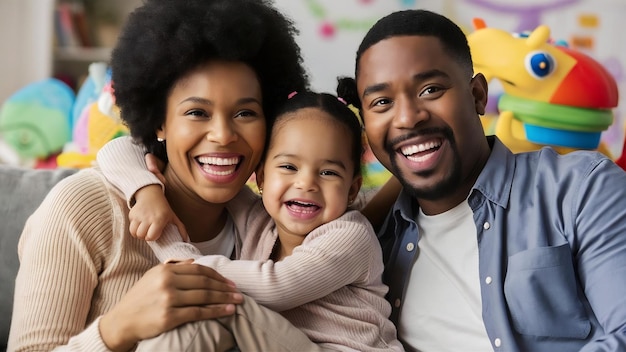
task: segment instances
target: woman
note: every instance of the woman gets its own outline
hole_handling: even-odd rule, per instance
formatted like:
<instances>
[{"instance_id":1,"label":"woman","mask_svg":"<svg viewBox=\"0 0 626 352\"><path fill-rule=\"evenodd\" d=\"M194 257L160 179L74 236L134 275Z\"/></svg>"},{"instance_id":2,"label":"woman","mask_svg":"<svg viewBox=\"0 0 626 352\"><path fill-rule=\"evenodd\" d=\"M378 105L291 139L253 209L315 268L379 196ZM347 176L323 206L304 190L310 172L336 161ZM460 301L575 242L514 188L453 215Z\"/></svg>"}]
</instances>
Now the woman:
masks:
<instances>
[{"instance_id":1,"label":"woman","mask_svg":"<svg viewBox=\"0 0 626 352\"><path fill-rule=\"evenodd\" d=\"M229 207L232 201L248 192L244 185L258 164L264 149L266 130L272 123L267 119L291 91L306 89L307 82L292 23L266 1L244 0L150 0L131 14L113 53L111 62L116 101L133 137L147 149L168 162L166 197L185 226L190 237L205 254L218 254L237 257L240 240L233 219L239 210ZM129 233L128 207L121 193L96 168L83 170L58 184L27 222L19 244L20 266L17 280L8 350L49 350L62 346L70 350L130 350L138 343L188 322L232 315L243 298L230 282L208 268L192 264L160 265L145 241L133 238Z\"/></svg>"}]
</instances>

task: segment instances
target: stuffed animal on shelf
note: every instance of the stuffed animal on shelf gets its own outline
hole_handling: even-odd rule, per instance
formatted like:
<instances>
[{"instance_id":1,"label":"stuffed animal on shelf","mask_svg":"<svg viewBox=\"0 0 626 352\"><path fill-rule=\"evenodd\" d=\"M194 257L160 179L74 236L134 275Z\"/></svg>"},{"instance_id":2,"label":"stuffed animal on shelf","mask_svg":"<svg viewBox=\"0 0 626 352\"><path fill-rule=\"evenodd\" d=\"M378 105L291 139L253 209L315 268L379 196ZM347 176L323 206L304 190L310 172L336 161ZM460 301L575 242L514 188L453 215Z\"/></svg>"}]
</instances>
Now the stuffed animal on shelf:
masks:
<instances>
[{"instance_id":1,"label":"stuffed animal on shelf","mask_svg":"<svg viewBox=\"0 0 626 352\"><path fill-rule=\"evenodd\" d=\"M3 141L4 153L13 151L16 155L2 158L24 166L38 168L56 168L56 156L71 138L71 112L75 99L75 95L72 89L63 82L54 78L50 78L29 84L16 92L7 99L0 110L0 137Z\"/></svg>"},{"instance_id":2,"label":"stuffed animal on shelf","mask_svg":"<svg viewBox=\"0 0 626 352\"><path fill-rule=\"evenodd\" d=\"M475 71L483 73L488 82L496 78L501 84L504 92L498 100L499 115L495 124L495 133L513 152L532 151L547 145L554 147L560 154L580 149L596 149L611 157L607 147L601 143L601 134L614 122L612 109L618 106L618 90L616 81L606 69L591 57L568 48L566 43L550 41L550 28L542 24L529 33L513 33L493 28L488 28L482 20L474 19L475 31L468 35L468 42L471 49Z\"/></svg>"},{"instance_id":3,"label":"stuffed animal on shelf","mask_svg":"<svg viewBox=\"0 0 626 352\"><path fill-rule=\"evenodd\" d=\"M89 93L95 88L99 93L93 98L85 98L86 103L80 114L75 120L73 135L73 141L66 146L63 152L56 158L59 166L78 168L83 168L91 166L99 149L110 140L129 133L128 129L121 121L119 109L115 104L110 70L102 69L101 64L90 66L90 76L81 89L87 89ZM82 92L79 91L79 98Z\"/></svg>"}]
</instances>

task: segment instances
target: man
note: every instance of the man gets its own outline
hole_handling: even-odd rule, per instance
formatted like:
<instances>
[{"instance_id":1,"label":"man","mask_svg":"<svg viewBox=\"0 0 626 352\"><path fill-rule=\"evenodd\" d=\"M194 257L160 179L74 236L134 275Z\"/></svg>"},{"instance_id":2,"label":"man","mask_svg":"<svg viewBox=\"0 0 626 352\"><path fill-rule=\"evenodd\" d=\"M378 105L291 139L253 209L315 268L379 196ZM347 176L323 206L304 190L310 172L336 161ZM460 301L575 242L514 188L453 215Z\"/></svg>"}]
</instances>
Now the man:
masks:
<instances>
[{"instance_id":1,"label":"man","mask_svg":"<svg viewBox=\"0 0 626 352\"><path fill-rule=\"evenodd\" d=\"M495 136L485 137L480 121L487 101L487 83L481 73L473 73L470 51L464 33L449 19L428 11L408 10L390 14L376 23L366 35L356 54L356 82L340 81L339 95L358 97L351 102L360 107L370 145L375 155L401 182L403 189L379 233L386 260L385 282L390 286L388 297L394 308L392 316L407 350L434 351L626 351L626 174L609 159L595 152L576 152L561 157L549 147L537 152L513 155Z\"/></svg>"}]
</instances>

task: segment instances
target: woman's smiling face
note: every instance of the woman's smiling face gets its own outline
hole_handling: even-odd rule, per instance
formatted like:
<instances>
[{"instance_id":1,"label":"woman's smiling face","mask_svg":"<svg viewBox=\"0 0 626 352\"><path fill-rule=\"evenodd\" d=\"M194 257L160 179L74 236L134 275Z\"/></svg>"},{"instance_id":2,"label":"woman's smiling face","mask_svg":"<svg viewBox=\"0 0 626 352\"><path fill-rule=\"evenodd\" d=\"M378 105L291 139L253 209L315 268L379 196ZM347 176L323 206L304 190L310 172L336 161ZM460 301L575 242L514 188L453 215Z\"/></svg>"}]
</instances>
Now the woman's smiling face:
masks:
<instances>
[{"instance_id":1,"label":"woman's smiling face","mask_svg":"<svg viewBox=\"0 0 626 352\"><path fill-rule=\"evenodd\" d=\"M266 135L266 120L263 113L261 87L255 72L242 62L210 61L185 75L174 84L168 97L165 121L156 135L166 141L166 148L169 161L166 171L169 180L173 180L176 185L210 203L224 203L232 199L242 188L259 163L264 147Z\"/></svg>"}]
</instances>

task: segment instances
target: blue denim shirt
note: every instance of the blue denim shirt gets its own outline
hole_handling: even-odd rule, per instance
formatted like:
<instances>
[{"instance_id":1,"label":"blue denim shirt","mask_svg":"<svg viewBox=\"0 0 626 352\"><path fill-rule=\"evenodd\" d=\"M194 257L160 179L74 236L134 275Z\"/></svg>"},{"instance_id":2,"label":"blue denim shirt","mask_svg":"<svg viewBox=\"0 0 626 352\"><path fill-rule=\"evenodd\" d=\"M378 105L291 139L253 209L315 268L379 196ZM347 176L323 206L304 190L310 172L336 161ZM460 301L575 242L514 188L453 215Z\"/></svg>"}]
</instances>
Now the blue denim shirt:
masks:
<instances>
[{"instance_id":1,"label":"blue denim shirt","mask_svg":"<svg viewBox=\"0 0 626 352\"><path fill-rule=\"evenodd\" d=\"M626 173L605 156L595 152L575 152L561 156L548 147L532 153L513 154L496 138L488 136L492 152L468 199L477 229L483 320L494 351L626 351ZM406 284L418 252L417 201L402 191L379 234L386 262L385 281L390 287L388 298L393 307L392 319L396 324L405 298Z\"/></svg>"}]
</instances>

